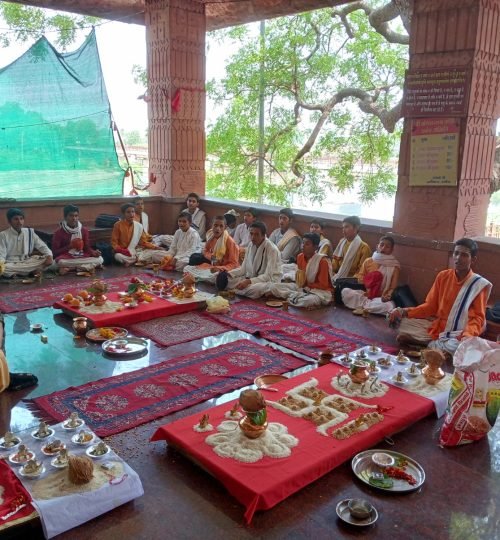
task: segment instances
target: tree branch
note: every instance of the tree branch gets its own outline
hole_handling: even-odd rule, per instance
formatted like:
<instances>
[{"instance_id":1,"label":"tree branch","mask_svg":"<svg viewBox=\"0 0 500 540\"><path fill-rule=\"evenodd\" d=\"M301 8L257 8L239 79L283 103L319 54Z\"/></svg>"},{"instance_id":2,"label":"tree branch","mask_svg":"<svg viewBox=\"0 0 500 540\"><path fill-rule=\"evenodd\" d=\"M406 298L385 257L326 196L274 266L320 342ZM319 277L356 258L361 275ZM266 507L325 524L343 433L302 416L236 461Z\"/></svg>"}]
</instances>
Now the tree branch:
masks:
<instances>
[{"instance_id":1,"label":"tree branch","mask_svg":"<svg viewBox=\"0 0 500 540\"><path fill-rule=\"evenodd\" d=\"M390 87L376 88L372 94L364 90L357 88L346 88L341 90L336 93L324 104L308 104L297 100L297 105L302 108L309 110L315 110L322 111L306 142L294 157L291 166L291 170L298 179L298 186L304 181L305 177L300 166L300 161L313 147L323 127L334 107L346 99L351 98L357 98L359 110L377 117L381 122L386 130L390 133L394 131L395 125L401 117L402 100L390 110L379 107L376 103L381 91L387 91Z\"/></svg>"},{"instance_id":2,"label":"tree branch","mask_svg":"<svg viewBox=\"0 0 500 540\"><path fill-rule=\"evenodd\" d=\"M406 0L389 0L388 3L377 8L373 8L364 1L354 2L340 9L333 9L331 13L332 17L338 17L344 26L347 34L351 38L355 37L352 29L346 16L358 10L363 10L368 17L370 25L389 42L406 45L409 45L409 36L393 31L390 27L388 22L401 16L406 29L411 17L409 2Z\"/></svg>"}]
</instances>

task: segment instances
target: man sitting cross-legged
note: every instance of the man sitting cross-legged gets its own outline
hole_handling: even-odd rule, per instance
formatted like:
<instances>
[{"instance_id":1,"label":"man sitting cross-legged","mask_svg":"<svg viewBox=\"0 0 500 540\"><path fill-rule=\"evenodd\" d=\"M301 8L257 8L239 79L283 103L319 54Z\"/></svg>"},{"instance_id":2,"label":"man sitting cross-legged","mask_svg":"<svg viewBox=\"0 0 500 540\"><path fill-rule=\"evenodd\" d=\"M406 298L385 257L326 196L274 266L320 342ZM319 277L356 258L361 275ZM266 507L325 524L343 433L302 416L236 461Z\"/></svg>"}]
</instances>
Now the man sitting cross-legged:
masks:
<instances>
[{"instance_id":1,"label":"man sitting cross-legged","mask_svg":"<svg viewBox=\"0 0 500 540\"><path fill-rule=\"evenodd\" d=\"M254 222L250 227L251 244L246 251L244 260L241 267L229 272L222 271L217 275L216 284L218 290L231 289L235 289L236 294L249 297L255 299L261 297L266 291L270 283L279 283L282 278L280 253L278 249L270 240L266 238L266 227L264 223L260 222Z\"/></svg>"},{"instance_id":2,"label":"man sitting cross-legged","mask_svg":"<svg viewBox=\"0 0 500 540\"><path fill-rule=\"evenodd\" d=\"M184 268L184 272L188 272L194 275L199 279L204 280L215 281L214 274L220 271L227 271L232 270L240 266L239 259L238 247L227 231L225 220L223 216L217 216L213 219L212 228L208 231L206 236L207 240L202 253L195 253L190 256L189 261L189 265Z\"/></svg>"},{"instance_id":3,"label":"man sitting cross-legged","mask_svg":"<svg viewBox=\"0 0 500 540\"><path fill-rule=\"evenodd\" d=\"M12 208L7 211L7 219L9 223L9 228L0 233L0 261L4 266L3 276L10 277L17 275L25 276L35 272L46 270L53 267L53 256L51 250L36 234L33 229L24 227L24 212L20 209L16 208Z\"/></svg>"},{"instance_id":4,"label":"man sitting cross-legged","mask_svg":"<svg viewBox=\"0 0 500 540\"><path fill-rule=\"evenodd\" d=\"M151 262L154 251L160 248L148 241L142 225L135 220L135 209L133 204L129 203L121 205L122 219L114 224L111 240L111 244L115 254L115 260L127 267L137 262L144 263Z\"/></svg>"},{"instance_id":5,"label":"man sitting cross-legged","mask_svg":"<svg viewBox=\"0 0 500 540\"><path fill-rule=\"evenodd\" d=\"M394 239L389 236L382 236L379 241L377 248L373 255L365 260L360 270L355 276L359 282L360 290L356 289L350 285L341 290L342 300L345 306L354 310L354 314L360 315L366 312L383 315L394 309L395 305L391 300L392 294L398 282L400 265L392 253L394 248Z\"/></svg>"},{"instance_id":6,"label":"man sitting cross-legged","mask_svg":"<svg viewBox=\"0 0 500 540\"><path fill-rule=\"evenodd\" d=\"M325 223L323 221L316 219L310 222L310 233L317 233L320 237L320 243L318 247L318 253L325 255L331 260L333 253L333 248L331 243L329 239L325 237L323 231L325 227Z\"/></svg>"},{"instance_id":7,"label":"man sitting cross-legged","mask_svg":"<svg viewBox=\"0 0 500 540\"><path fill-rule=\"evenodd\" d=\"M333 254L332 263L333 278L335 289L335 300L337 304L342 304L341 293L342 288L351 284L357 284L357 280L354 276L360 271L361 266L365 259L369 257L371 252L369 246L364 242L358 234L361 226L361 222L358 216L349 216L343 219L342 226L343 237L336 247Z\"/></svg>"},{"instance_id":8,"label":"man sitting cross-legged","mask_svg":"<svg viewBox=\"0 0 500 540\"><path fill-rule=\"evenodd\" d=\"M477 260L478 245L473 239L463 238L456 241L453 254L454 268L439 272L423 304L410 308L397 308L390 312L389 322L392 326L401 323L397 339L400 344L407 345L413 344L438 349L453 355L461 341L469 337L478 336L484 331L486 305L492 286L490 282L472 271L471 267Z\"/></svg>"},{"instance_id":9,"label":"man sitting cross-legged","mask_svg":"<svg viewBox=\"0 0 500 540\"><path fill-rule=\"evenodd\" d=\"M178 217L178 229L173 236L172 242L168 251L160 250L153 255L153 262L160 264L162 269L181 271L188 265L190 257L195 253L200 253L201 249L201 240L197 231L191 227L192 217L190 213L183 211Z\"/></svg>"},{"instance_id":10,"label":"man sitting cross-legged","mask_svg":"<svg viewBox=\"0 0 500 540\"><path fill-rule=\"evenodd\" d=\"M103 259L99 251L94 249L90 246L89 233L88 229L81 224L79 220L79 208L74 205L66 205L63 210L64 218L61 222L59 228L54 234L52 242L52 250L59 268L59 273L64 274L72 269L89 271L103 265Z\"/></svg>"},{"instance_id":11,"label":"man sitting cross-legged","mask_svg":"<svg viewBox=\"0 0 500 540\"><path fill-rule=\"evenodd\" d=\"M306 233L303 237L303 245L302 252L297 257L296 283L270 283L266 294L285 299L297 307L314 308L330 304L332 301L332 295L333 289L330 274L330 264L328 258L324 255L317 252L320 242L320 236L315 233Z\"/></svg>"}]
</instances>

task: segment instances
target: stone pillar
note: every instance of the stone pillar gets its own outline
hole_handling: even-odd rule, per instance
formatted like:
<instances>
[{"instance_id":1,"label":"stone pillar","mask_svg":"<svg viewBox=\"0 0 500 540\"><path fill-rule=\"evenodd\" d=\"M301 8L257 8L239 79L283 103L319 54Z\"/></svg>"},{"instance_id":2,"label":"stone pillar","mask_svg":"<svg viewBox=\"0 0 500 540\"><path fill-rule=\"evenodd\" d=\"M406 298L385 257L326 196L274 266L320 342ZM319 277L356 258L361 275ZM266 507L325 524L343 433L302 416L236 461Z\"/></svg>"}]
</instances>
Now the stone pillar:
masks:
<instances>
[{"instance_id":1,"label":"stone pillar","mask_svg":"<svg viewBox=\"0 0 500 540\"><path fill-rule=\"evenodd\" d=\"M458 185L454 187L409 187L410 147L410 121L406 118L400 148L399 177L394 220L394 231L402 235L434 240L452 241L463 236L484 236L495 147L496 120L500 115L500 0L415 0L410 37L410 69L465 67L471 70L468 113L460 121L460 141L458 169Z\"/></svg>"},{"instance_id":2,"label":"stone pillar","mask_svg":"<svg viewBox=\"0 0 500 540\"><path fill-rule=\"evenodd\" d=\"M205 9L203 3L193 0L145 0L148 85L149 151L150 194L171 197L181 197L192 191L203 195L205 191L205 133L204 129L205 111Z\"/></svg>"}]
</instances>

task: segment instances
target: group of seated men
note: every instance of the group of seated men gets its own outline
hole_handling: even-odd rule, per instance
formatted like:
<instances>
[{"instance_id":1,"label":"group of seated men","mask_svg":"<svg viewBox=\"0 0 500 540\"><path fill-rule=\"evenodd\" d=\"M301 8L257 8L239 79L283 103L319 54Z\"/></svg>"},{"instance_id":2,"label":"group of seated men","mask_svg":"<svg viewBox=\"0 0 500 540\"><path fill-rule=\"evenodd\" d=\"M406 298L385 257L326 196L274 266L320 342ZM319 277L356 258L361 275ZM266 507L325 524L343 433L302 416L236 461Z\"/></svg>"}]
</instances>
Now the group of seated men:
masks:
<instances>
[{"instance_id":1,"label":"group of seated men","mask_svg":"<svg viewBox=\"0 0 500 540\"><path fill-rule=\"evenodd\" d=\"M314 308L329 305L334 299L359 313L370 312L387 316L392 327L400 325L398 341L406 345L430 346L453 354L462 338L480 335L484 331L486 307L492 284L471 270L477 258L477 243L466 238L456 240L453 255L455 268L439 272L424 304L409 308L396 307L391 297L398 283L400 264L393 255L394 241L389 235L381 237L374 254L358 234L362 223L356 215L344 218L342 226L343 236L335 248L323 234L324 224L318 220L311 221L309 232L301 236L293 227L293 212L290 208L280 209L277 228L267 237L267 227L259 218L259 212L254 208L245 209L242 223L236 226L237 211L214 217L210 230L206 231L206 215L199 207L199 196L191 193L187 199L187 208L180 213L177 220L178 228L173 235L150 235L148 217L144 210L144 202L141 198L121 206L121 219L114 224L111 240L115 261L126 266L153 263L166 270L192 273L198 280L214 283L219 291L231 289L237 294L251 298L274 297L282 299L297 307ZM5 276L26 275L48 269L57 269L63 274L75 269L91 270L103 266L101 253L90 246L88 230L79 222L79 208L73 205L64 207L64 217L53 237L52 252L31 228L24 227L24 212L14 207L7 211L8 228L0 233L0 268Z\"/></svg>"}]
</instances>

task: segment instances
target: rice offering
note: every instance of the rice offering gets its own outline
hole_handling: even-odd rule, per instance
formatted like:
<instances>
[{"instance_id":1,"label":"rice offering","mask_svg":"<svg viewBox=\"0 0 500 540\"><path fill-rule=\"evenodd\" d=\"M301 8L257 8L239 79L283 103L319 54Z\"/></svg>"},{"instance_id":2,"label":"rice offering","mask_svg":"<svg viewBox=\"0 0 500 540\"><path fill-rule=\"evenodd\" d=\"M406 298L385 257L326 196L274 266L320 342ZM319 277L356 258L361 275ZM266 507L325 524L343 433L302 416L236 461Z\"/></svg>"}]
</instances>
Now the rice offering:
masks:
<instances>
[{"instance_id":1,"label":"rice offering","mask_svg":"<svg viewBox=\"0 0 500 540\"><path fill-rule=\"evenodd\" d=\"M440 444L444 446L454 446L469 443L482 439L494 426L500 407L500 345L480 338L475 337L463 341L459 346L455 354L453 362L455 367L448 402L448 407L440 437Z\"/></svg>"}]
</instances>

